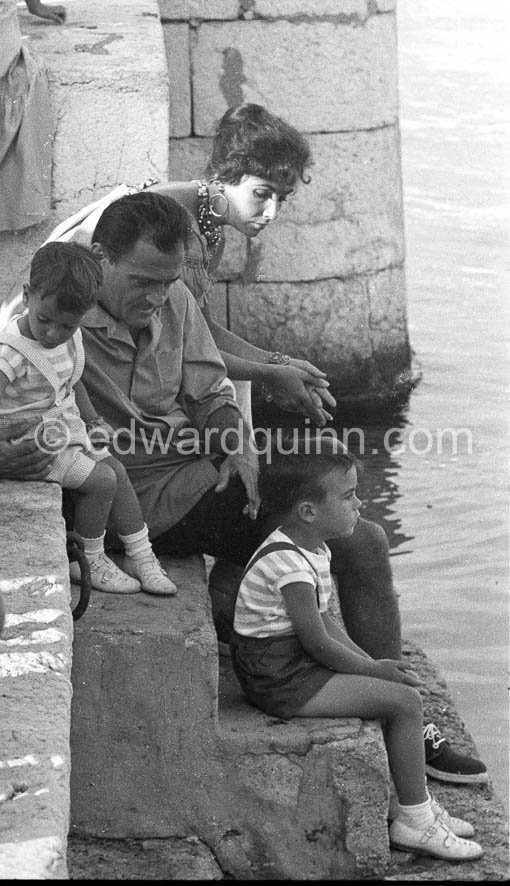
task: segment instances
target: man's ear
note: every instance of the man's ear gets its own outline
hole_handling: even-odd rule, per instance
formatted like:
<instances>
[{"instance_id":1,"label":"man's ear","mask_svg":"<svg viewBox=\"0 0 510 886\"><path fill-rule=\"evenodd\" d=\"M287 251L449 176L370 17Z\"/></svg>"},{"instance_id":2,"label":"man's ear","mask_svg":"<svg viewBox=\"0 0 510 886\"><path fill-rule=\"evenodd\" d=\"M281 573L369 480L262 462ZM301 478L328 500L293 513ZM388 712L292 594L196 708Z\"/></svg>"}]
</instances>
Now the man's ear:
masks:
<instances>
[{"instance_id":1,"label":"man's ear","mask_svg":"<svg viewBox=\"0 0 510 886\"><path fill-rule=\"evenodd\" d=\"M301 520L308 523L312 523L316 519L317 513L317 508L315 502L307 500L303 500L297 504L297 513Z\"/></svg>"},{"instance_id":2,"label":"man's ear","mask_svg":"<svg viewBox=\"0 0 510 886\"><path fill-rule=\"evenodd\" d=\"M23 286L22 297L23 305L27 307L29 299L30 293L30 287L28 283L24 283Z\"/></svg>"}]
</instances>

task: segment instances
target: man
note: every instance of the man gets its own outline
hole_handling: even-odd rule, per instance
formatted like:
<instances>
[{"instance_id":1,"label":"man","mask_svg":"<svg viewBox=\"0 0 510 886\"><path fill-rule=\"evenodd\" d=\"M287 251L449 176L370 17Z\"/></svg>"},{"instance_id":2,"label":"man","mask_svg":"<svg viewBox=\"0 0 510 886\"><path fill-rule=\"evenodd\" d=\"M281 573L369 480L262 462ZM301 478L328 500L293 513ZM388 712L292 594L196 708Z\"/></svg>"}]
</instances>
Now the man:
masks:
<instances>
[{"instance_id":1,"label":"man","mask_svg":"<svg viewBox=\"0 0 510 886\"><path fill-rule=\"evenodd\" d=\"M102 263L103 279L98 306L87 314L82 325L86 362L83 380L96 412L114 428L114 453L125 465L141 504L155 552L170 554L207 553L243 567L271 527L271 516L258 513L257 475L258 457L240 412L222 360L196 301L179 279L185 253L188 224L187 212L171 198L145 191L117 199L103 211L92 236L92 247ZM328 541L332 554L331 568L338 580L343 620L352 639L375 658L401 658L400 616L392 582L386 535L380 526L360 518L351 538ZM454 752L432 723L425 727L428 774L449 782L482 782L488 780L484 763ZM29 445L15 447L0 446L0 477L42 478L48 468L48 457Z\"/></svg>"}]
</instances>

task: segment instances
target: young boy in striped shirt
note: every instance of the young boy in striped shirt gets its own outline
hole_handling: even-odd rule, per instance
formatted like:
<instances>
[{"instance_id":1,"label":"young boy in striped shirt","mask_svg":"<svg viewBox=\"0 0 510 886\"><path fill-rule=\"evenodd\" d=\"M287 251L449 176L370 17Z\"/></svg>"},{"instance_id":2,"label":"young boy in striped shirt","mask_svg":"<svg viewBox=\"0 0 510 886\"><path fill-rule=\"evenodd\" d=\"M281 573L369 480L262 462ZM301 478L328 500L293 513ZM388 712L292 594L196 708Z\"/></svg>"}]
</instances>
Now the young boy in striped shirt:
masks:
<instances>
[{"instance_id":1,"label":"young boy in striped shirt","mask_svg":"<svg viewBox=\"0 0 510 886\"><path fill-rule=\"evenodd\" d=\"M354 717L383 720L389 764L399 801L398 814L390 826L389 839L393 846L453 861L473 860L484 853L478 843L463 838L473 836L474 830L470 823L449 816L428 793L426 782L422 700L416 687L420 679L400 660L374 660L349 638L340 619L334 616L329 605L333 591L326 540L353 534L361 503L357 496L357 464L338 440L321 434L312 445L310 439L296 440L291 450L275 451L261 469L259 484L262 506L279 517L279 524L258 549L245 569L238 592L230 647L234 670L247 697L267 714L279 717Z\"/></svg>"},{"instance_id":2,"label":"young boy in striped shirt","mask_svg":"<svg viewBox=\"0 0 510 886\"><path fill-rule=\"evenodd\" d=\"M95 440L109 441L112 429L97 416L80 379L85 364L80 325L84 313L96 304L102 273L100 262L88 248L74 243L50 242L36 252L31 263L30 282L23 287L24 314L13 318L0 333L0 439L14 441L34 437L42 451L55 453L51 467L45 478L73 491L75 531L83 538L85 555L90 565L91 586L97 590L112 593L134 593L141 590L158 595L174 595L177 589L165 573L153 552L138 500L123 466L104 445L97 449L92 444L86 428L96 427ZM104 553L105 526L109 517L126 551L122 570ZM79 563L73 562L70 567L72 580L80 580Z\"/></svg>"}]
</instances>

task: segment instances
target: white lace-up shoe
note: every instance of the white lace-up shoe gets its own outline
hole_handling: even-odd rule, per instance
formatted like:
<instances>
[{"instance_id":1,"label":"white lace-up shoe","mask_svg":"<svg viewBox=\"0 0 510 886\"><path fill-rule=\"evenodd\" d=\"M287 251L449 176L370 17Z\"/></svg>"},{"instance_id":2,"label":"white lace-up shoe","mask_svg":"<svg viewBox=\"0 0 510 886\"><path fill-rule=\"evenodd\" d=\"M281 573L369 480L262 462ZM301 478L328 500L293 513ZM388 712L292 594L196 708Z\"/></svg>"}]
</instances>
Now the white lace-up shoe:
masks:
<instances>
[{"instance_id":1,"label":"white lace-up shoe","mask_svg":"<svg viewBox=\"0 0 510 886\"><path fill-rule=\"evenodd\" d=\"M453 831L457 836L466 838L473 837L475 832L474 828L470 823L458 818L452 816L438 803L434 797L431 797L431 808L435 818L440 820L446 827Z\"/></svg>"},{"instance_id":2,"label":"white lace-up shoe","mask_svg":"<svg viewBox=\"0 0 510 886\"><path fill-rule=\"evenodd\" d=\"M468 861L476 859L483 855L483 850L479 844L473 841L463 839L457 835L440 820L436 818L435 822L424 831L410 827L397 820L392 823L389 830L390 844L395 848L427 855L450 861Z\"/></svg>"},{"instance_id":3,"label":"white lace-up shoe","mask_svg":"<svg viewBox=\"0 0 510 886\"><path fill-rule=\"evenodd\" d=\"M153 551L145 554L140 558L133 558L126 555L123 562L123 568L125 572L139 580L142 590L150 594L165 596L173 596L177 594L177 586L169 579Z\"/></svg>"},{"instance_id":4,"label":"white lace-up shoe","mask_svg":"<svg viewBox=\"0 0 510 886\"><path fill-rule=\"evenodd\" d=\"M128 574L122 571L105 553L101 554L88 560L90 569L91 587L96 590L108 593L119 594L131 594L139 592L141 588L140 582ZM73 582L80 583L81 579L81 573L79 565L77 561L70 562L70 577Z\"/></svg>"}]
</instances>

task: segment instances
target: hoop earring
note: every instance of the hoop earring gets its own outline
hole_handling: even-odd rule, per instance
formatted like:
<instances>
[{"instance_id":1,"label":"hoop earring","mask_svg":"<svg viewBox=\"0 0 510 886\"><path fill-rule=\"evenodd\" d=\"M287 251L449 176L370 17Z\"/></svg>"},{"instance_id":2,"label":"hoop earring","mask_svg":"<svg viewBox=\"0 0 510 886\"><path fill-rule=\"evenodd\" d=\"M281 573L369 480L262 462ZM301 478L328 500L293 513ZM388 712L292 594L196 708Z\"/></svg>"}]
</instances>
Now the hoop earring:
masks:
<instances>
[{"instance_id":1,"label":"hoop earring","mask_svg":"<svg viewBox=\"0 0 510 886\"><path fill-rule=\"evenodd\" d=\"M215 181L212 183L217 184L219 190L209 198L209 207L211 215L218 219L222 219L228 214L229 206L228 200L224 193L224 185L219 182ZM223 207L219 212L214 206L212 202L216 200L223 200Z\"/></svg>"}]
</instances>

